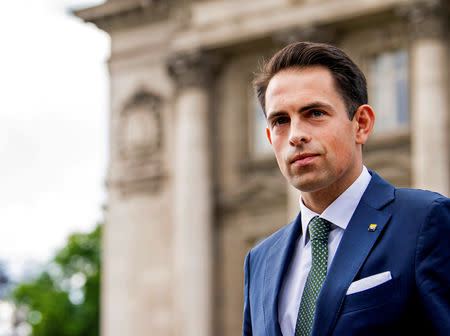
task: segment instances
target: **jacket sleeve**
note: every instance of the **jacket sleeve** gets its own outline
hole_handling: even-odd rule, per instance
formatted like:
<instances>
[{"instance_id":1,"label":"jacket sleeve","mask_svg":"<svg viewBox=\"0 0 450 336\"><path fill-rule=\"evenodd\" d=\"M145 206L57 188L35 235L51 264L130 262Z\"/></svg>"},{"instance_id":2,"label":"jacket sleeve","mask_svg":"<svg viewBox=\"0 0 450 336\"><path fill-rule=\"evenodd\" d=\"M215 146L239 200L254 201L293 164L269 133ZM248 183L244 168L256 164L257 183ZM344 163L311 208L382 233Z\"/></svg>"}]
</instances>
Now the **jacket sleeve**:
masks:
<instances>
[{"instance_id":1,"label":"jacket sleeve","mask_svg":"<svg viewBox=\"0 0 450 336\"><path fill-rule=\"evenodd\" d=\"M246 255L244 270L245 274L244 279L244 299L243 322L243 336L251 336L252 334L251 314L250 307L249 289L250 281L250 252Z\"/></svg>"},{"instance_id":2,"label":"jacket sleeve","mask_svg":"<svg viewBox=\"0 0 450 336\"><path fill-rule=\"evenodd\" d=\"M449 242L450 234L450 199L443 197L436 200L430 205L426 221L422 224L421 231L418 237L416 255L416 281L419 294L429 319L433 324L438 335L450 335L450 246Z\"/></svg>"}]
</instances>

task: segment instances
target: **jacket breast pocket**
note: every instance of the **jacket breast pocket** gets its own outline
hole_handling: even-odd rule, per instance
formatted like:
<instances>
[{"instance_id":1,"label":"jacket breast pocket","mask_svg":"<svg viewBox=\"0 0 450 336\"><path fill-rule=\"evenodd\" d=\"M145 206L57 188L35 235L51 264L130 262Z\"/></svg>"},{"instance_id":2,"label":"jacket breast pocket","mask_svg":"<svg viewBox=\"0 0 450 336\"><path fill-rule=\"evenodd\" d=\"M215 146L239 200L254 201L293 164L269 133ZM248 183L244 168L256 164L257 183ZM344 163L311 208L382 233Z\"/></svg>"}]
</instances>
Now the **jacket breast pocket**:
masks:
<instances>
[{"instance_id":1,"label":"jacket breast pocket","mask_svg":"<svg viewBox=\"0 0 450 336\"><path fill-rule=\"evenodd\" d=\"M370 308L374 308L385 304L391 301L396 299L398 295L398 282L394 277L393 279L372 288L359 292L347 295L345 297L341 313L343 314L356 311Z\"/></svg>"}]
</instances>

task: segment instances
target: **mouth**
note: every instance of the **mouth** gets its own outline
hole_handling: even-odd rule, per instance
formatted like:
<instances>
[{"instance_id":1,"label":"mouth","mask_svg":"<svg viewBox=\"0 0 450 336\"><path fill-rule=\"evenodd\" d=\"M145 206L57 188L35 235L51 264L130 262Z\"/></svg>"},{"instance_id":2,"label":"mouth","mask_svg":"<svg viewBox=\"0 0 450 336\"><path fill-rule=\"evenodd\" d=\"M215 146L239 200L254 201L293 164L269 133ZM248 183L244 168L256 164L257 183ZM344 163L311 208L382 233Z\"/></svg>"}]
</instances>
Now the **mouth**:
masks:
<instances>
[{"instance_id":1,"label":"mouth","mask_svg":"<svg viewBox=\"0 0 450 336\"><path fill-rule=\"evenodd\" d=\"M290 164L294 164L296 166L304 166L310 163L316 159L319 155L320 154L310 153L304 153L296 155L290 160Z\"/></svg>"}]
</instances>

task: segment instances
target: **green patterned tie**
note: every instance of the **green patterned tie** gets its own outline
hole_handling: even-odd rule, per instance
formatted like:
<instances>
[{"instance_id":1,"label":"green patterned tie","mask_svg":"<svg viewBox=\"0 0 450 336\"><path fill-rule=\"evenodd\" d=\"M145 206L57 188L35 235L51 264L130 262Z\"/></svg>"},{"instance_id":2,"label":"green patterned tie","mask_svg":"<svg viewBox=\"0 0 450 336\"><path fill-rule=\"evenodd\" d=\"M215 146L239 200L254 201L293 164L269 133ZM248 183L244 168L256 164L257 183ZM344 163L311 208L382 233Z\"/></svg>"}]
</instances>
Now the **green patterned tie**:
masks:
<instances>
[{"instance_id":1,"label":"green patterned tie","mask_svg":"<svg viewBox=\"0 0 450 336\"><path fill-rule=\"evenodd\" d=\"M328 236L330 228L330 222L316 216L309 222L309 230L311 239L312 265L306 281L302 296L298 314L295 332L295 336L311 336L317 299L321 288L327 273L328 247Z\"/></svg>"}]
</instances>

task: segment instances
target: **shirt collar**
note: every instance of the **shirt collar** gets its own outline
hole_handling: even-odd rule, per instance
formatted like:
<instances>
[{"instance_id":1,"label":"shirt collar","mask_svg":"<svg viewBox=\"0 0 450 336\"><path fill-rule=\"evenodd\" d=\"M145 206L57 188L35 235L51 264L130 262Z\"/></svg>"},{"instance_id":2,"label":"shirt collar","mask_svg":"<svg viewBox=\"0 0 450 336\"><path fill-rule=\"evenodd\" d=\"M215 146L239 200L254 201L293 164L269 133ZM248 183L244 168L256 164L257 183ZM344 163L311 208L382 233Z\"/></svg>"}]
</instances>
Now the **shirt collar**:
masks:
<instances>
[{"instance_id":1,"label":"shirt collar","mask_svg":"<svg viewBox=\"0 0 450 336\"><path fill-rule=\"evenodd\" d=\"M338 227L345 230L355 210L371 179L371 176L366 167L364 165L360 176L355 180L353 184L349 187L319 215L305 206L300 196L299 202L300 204L301 218L302 232L307 234L302 234L302 244L305 244L309 238L308 230L308 225L313 217L318 216L332 223L332 229Z\"/></svg>"}]
</instances>

